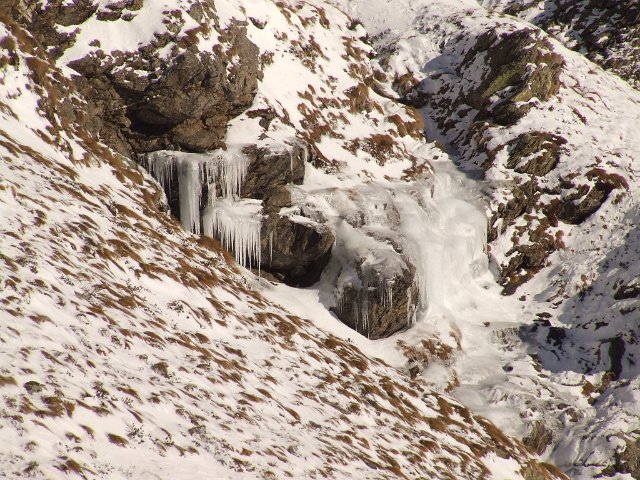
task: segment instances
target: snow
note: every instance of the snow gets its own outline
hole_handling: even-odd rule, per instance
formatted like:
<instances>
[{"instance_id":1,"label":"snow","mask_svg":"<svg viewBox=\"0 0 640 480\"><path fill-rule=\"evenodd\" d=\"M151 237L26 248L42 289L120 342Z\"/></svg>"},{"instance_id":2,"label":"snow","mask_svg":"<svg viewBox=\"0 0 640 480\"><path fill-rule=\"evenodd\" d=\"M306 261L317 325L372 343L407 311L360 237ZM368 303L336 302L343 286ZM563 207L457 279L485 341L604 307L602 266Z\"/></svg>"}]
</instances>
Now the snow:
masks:
<instances>
[{"instance_id":1,"label":"snow","mask_svg":"<svg viewBox=\"0 0 640 480\"><path fill-rule=\"evenodd\" d=\"M424 76L424 87L437 96L445 86L467 90L481 77L485 61L480 57L469 71L456 72L456 63L475 37L490 27L509 33L527 24L492 16L475 1L364 1L334 2L365 24L355 28L342 12L321 1L282 3L254 0L216 2L220 26L245 20L248 35L273 62L266 67L251 109L271 108L276 116L267 129L244 112L228 124L227 149L202 154L162 151L147 156L151 174L166 190L177 182L183 233L144 200L141 192L155 192L155 184L141 174L140 184L122 184L105 158L81 168L46 140L47 121L37 113L38 95L29 90L25 71L2 71L3 100L14 115L2 113L2 136L12 144L28 146L75 173L74 181L5 146L0 199L3 235L3 267L2 343L11 362L0 373L16 380L1 390L9 414L0 435L9 448L2 468L15 473L31 459L51 478L61 478L60 458L78 458L106 478L255 478L271 475L318 479L331 458L330 478L397 478L396 474L369 467L363 457L385 465L382 452L401 451L396 460L410 478L471 478L464 463L455 463L471 450L462 440L487 443L486 433L471 416L439 433L426 419L463 420L461 410L443 416L432 389L452 395L509 434L524 438L531 420L547 414L557 420L556 441L546 454L577 478L595 477L638 425L638 366L625 359L622 375L630 383L604 393L593 406L581 391L586 380L599 384L609 363L607 339L634 331L635 314L625 315L619 308L637 308L634 299L613 300L605 295L617 281L633 286L638 240L635 162L640 146L635 129L640 120L640 96L623 82L597 70L581 56L552 43L566 61L560 94L545 104L535 101L532 112L511 129L492 128L491 149L543 126L569 139L558 170L543 180L552 187L564 177L601 165L622 176L632 187L618 202L610 198L600 212L581 227L564 227L566 244L516 297L502 297L493 270L508 260L518 225L508 227L491 246L492 266L486 256L487 205L504 195L518 176L504 167L508 152L503 148L483 182L468 173L483 160L451 147L470 117L460 114L458 130L438 133L453 157L420 140L400 135L388 116L409 117L401 106L371 91L371 111L353 111L346 92L373 72L368 46L358 39L367 30L378 44L393 46L386 66L392 74ZM241 145L288 149L319 125L313 143L323 157L315 167L307 163L304 185L290 186L294 205L279 212L295 221L313 224L322 217L337 235L332 262L320 284L303 290L277 285L227 263L219 251L204 248L193 233L219 238L244 268L260 265L262 203L239 197L248 162ZM393 303L390 287L411 259L416 268L420 302L406 313L414 320L412 328L384 340L370 341L341 324L328 310L343 301L334 295L331 273L340 287L359 282L352 259L362 260L365 287ZM166 30L160 10L179 9L183 30L194 27L185 11L187 2L164 2L144 6L130 23L89 20L80 26L75 43L57 62L62 66L98 49L90 43L98 37L103 53L132 52ZM47 385L47 392L76 403L76 412L18 424L18 402L31 402L46 412L45 397L26 397L21 386L31 379ZM471 459L489 470L491 479L517 479L530 455L514 449L510 459L493 453ZM430 357L413 383L405 378L410 363L401 346L420 346L426 341L452 354ZM571 347L551 348L535 315L549 311L551 325L568 330ZM383 161L358 142L391 131L395 148ZM403 395L382 395L368 403L367 387L390 377ZM429 438L440 446L437 454L415 450L419 440ZM409 419L397 418L399 396L416 415ZM427 173L407 181L405 172L414 165L426 166ZM362 323L370 321L366 295L357 306ZM108 433L128 438L126 449L108 442ZM365 52L359 60L348 55L348 42ZM216 34L202 38L198 48L210 49ZM69 133L68 140L79 154L86 149ZM384 276L367 275L368 269L383 265ZM79 451L63 438L81 438ZM562 288L568 298L548 301ZM601 317L611 322L603 328L592 326ZM616 266L596 276L607 260ZM321 7L331 28L318 21ZM47 208L36 202L47 191ZM13 328L17 317L24 322L19 332ZM355 373L359 361L367 362L364 371ZM349 73L355 64L365 73ZM302 60L314 51L312 64Z\"/></svg>"}]
</instances>

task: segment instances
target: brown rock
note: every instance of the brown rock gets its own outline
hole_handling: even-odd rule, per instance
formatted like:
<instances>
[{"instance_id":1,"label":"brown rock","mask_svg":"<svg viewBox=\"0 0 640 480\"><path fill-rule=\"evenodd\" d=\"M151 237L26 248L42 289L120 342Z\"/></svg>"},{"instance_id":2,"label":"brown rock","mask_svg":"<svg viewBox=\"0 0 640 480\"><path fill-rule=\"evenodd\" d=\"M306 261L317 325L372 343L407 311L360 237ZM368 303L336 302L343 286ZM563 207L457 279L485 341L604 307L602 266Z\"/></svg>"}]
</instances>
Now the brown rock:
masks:
<instances>
[{"instance_id":1,"label":"brown rock","mask_svg":"<svg viewBox=\"0 0 640 480\"><path fill-rule=\"evenodd\" d=\"M616 453L615 456L615 466L614 473L623 473L630 474L634 478L640 478L640 442L637 438L633 439L628 437L623 439L626 444L624 450ZM633 432L637 435L639 432Z\"/></svg>"},{"instance_id":2,"label":"brown rock","mask_svg":"<svg viewBox=\"0 0 640 480\"><path fill-rule=\"evenodd\" d=\"M530 29L522 29L498 39L495 32L489 31L479 37L475 47L469 51L460 68L461 72L478 53L486 52L488 65L487 74L479 86L468 95L464 102L481 111L479 116L488 118L500 125L513 125L529 111L531 107L527 102L535 97L542 101L548 100L559 91L559 77L563 64L562 57L552 52L550 44ZM495 96L499 97L497 101L491 98Z\"/></svg>"},{"instance_id":3,"label":"brown rock","mask_svg":"<svg viewBox=\"0 0 640 480\"><path fill-rule=\"evenodd\" d=\"M529 174L533 176L541 176L545 175L555 168L559 160L561 146L566 144L566 140L561 137L545 132L534 131L523 134L514 140L508 143L509 149L509 159L507 163L507 167L515 170L516 172ZM524 159L528 159L523 163Z\"/></svg>"},{"instance_id":4,"label":"brown rock","mask_svg":"<svg viewBox=\"0 0 640 480\"><path fill-rule=\"evenodd\" d=\"M252 147L244 151L251 159L246 177L242 187L242 196L262 200L264 216L261 233L261 269L288 285L297 286L308 286L317 282L331 255L331 249L335 240L332 231L320 221L304 220L304 212L299 212L300 221L295 221L280 214L282 208L291 207L291 194L287 186L303 183L304 176L307 146L299 145L277 150Z\"/></svg>"},{"instance_id":5,"label":"brown rock","mask_svg":"<svg viewBox=\"0 0 640 480\"><path fill-rule=\"evenodd\" d=\"M544 421L536 420L529 434L523 438L523 443L528 447L540 456L553 441L553 433L544 425Z\"/></svg>"},{"instance_id":6,"label":"brown rock","mask_svg":"<svg viewBox=\"0 0 640 480\"><path fill-rule=\"evenodd\" d=\"M399 260L405 265L401 274L390 278L385 263L381 263L364 265L363 261L359 261L352 267L355 277L339 285L336 294L338 299L337 306L330 309L345 324L370 339L386 338L397 332L407 328L412 324L416 308L419 303L419 296L415 277L416 273L415 266L403 259Z\"/></svg>"}]
</instances>

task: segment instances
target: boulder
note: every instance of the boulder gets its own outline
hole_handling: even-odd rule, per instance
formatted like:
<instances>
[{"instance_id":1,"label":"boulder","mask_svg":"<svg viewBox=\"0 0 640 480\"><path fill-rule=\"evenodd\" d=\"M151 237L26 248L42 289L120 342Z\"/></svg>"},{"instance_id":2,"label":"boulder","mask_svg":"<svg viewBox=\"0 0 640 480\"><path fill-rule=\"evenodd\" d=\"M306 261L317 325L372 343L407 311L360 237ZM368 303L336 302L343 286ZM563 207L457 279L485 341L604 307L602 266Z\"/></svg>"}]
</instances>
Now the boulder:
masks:
<instances>
[{"instance_id":1,"label":"boulder","mask_svg":"<svg viewBox=\"0 0 640 480\"><path fill-rule=\"evenodd\" d=\"M559 76L564 62L561 56L553 52L549 42L531 29L521 29L500 38L492 29L478 37L475 47L468 52L459 68L460 74L464 75L465 69L473 69L478 58L488 65L485 75L477 87L473 88L463 101L480 112L478 120L488 119L502 126L512 125L527 114L531 107L529 100L536 98L541 101L546 101L558 92L560 84ZM480 56L483 52L486 56Z\"/></svg>"},{"instance_id":2,"label":"boulder","mask_svg":"<svg viewBox=\"0 0 640 480\"><path fill-rule=\"evenodd\" d=\"M336 292L337 300L337 305L330 309L343 323L370 339L386 338L397 332L405 329L413 324L416 308L419 303L419 298L414 266L403 259L404 267L400 274L389 275L388 267L385 263L375 264L368 263L366 259L359 259L346 277L339 281ZM344 270L340 277L344 277Z\"/></svg>"},{"instance_id":3,"label":"boulder","mask_svg":"<svg viewBox=\"0 0 640 480\"><path fill-rule=\"evenodd\" d=\"M184 18L179 15L168 20L167 31L144 46L130 45L131 52L116 51L106 54L99 49L67 64L80 75L75 80L79 90L87 102L87 129L98 134L103 142L118 152L128 157L157 150L177 150L201 152L223 147L227 122L249 107L253 100L261 72L258 47L248 40L244 26L238 22L227 29L212 33L219 36L220 43L213 49L199 50L197 35L210 29L216 18L213 3L202 3L182 14L201 24L183 33ZM17 1L4 0L15 18L30 27L30 31L54 59L60 57L75 40L75 33L61 33L58 27L79 25L92 17L103 22L126 20L142 7L144 0L127 0L102 6L97 2L85 0L70 3L58 0L32 5Z\"/></svg>"},{"instance_id":4,"label":"boulder","mask_svg":"<svg viewBox=\"0 0 640 480\"><path fill-rule=\"evenodd\" d=\"M566 144L566 140L559 136L546 132L534 131L522 134L507 144L509 148L509 159L506 166L514 170L519 173L525 173L536 177L545 175L553 170L559 161L561 145Z\"/></svg>"},{"instance_id":5,"label":"boulder","mask_svg":"<svg viewBox=\"0 0 640 480\"><path fill-rule=\"evenodd\" d=\"M640 441L638 438L638 432L632 432L635 438L628 436L620 437L625 443L624 449L616 450L615 457L615 465L611 470L611 474L619 473L626 474L630 474L632 478L640 478Z\"/></svg>"},{"instance_id":6,"label":"boulder","mask_svg":"<svg viewBox=\"0 0 640 480\"><path fill-rule=\"evenodd\" d=\"M537 419L533 424L532 428L528 435L522 440L525 445L539 455L542 455L547 448L553 441L553 432L546 427L543 421Z\"/></svg>"},{"instance_id":7,"label":"boulder","mask_svg":"<svg viewBox=\"0 0 640 480\"><path fill-rule=\"evenodd\" d=\"M298 185L303 183L307 156L307 145L301 144L277 148L257 147L246 148L243 152L251 158L240 196L247 198L260 199L263 203L263 218L261 232L261 270L288 285L299 287L309 286L317 282L331 255L331 249L335 239L333 234L322 218L310 219L301 208L292 208L291 185Z\"/></svg>"}]
</instances>

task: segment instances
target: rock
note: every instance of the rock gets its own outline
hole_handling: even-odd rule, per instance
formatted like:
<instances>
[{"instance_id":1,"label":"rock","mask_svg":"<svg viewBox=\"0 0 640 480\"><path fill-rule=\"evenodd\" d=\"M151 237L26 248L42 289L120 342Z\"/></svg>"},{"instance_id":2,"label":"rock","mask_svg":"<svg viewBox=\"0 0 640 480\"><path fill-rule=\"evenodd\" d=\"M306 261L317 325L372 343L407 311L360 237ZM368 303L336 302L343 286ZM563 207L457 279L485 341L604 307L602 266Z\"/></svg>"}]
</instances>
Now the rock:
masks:
<instances>
[{"instance_id":1,"label":"rock","mask_svg":"<svg viewBox=\"0 0 640 480\"><path fill-rule=\"evenodd\" d=\"M318 281L324 268L331 258L331 249L334 243L334 236L328 227L318 224L307 224L295 222L286 217L281 217L277 212L270 212L263 221L261 235L262 260L261 268L286 284L297 287L306 287L312 285Z\"/></svg>"},{"instance_id":2,"label":"rock","mask_svg":"<svg viewBox=\"0 0 640 480\"><path fill-rule=\"evenodd\" d=\"M623 369L622 364L622 360L624 356L626 348L625 342L622 336L619 335L604 342L609 344L608 353L610 360L610 371L613 375L613 380L617 380L620 378Z\"/></svg>"},{"instance_id":3,"label":"rock","mask_svg":"<svg viewBox=\"0 0 640 480\"><path fill-rule=\"evenodd\" d=\"M261 269L288 285L306 287L317 282L330 257L335 238L329 227L323 224L321 219L313 220L305 217L305 212L298 209L293 217L281 215L281 211L292 206L291 193L288 186L301 184L304 180L305 164L307 157L307 148L303 144L276 149L250 147L244 151L251 159L241 193L243 197L262 200L264 217L261 232Z\"/></svg>"},{"instance_id":4,"label":"rock","mask_svg":"<svg viewBox=\"0 0 640 480\"><path fill-rule=\"evenodd\" d=\"M43 391L45 387L43 385L36 381L27 381L23 386L28 393L32 395L35 394L39 393Z\"/></svg>"},{"instance_id":5,"label":"rock","mask_svg":"<svg viewBox=\"0 0 640 480\"><path fill-rule=\"evenodd\" d=\"M601 168L597 167L587 172L585 176L591 183L591 185L574 185L572 181L565 181L565 188L574 190L559 201L556 206L556 217L566 223L573 224L580 224L599 209L613 191L617 190L620 192L615 202L619 201L624 192L629 190L629 186L626 180L621 176L617 174L607 172Z\"/></svg>"},{"instance_id":6,"label":"rock","mask_svg":"<svg viewBox=\"0 0 640 480\"><path fill-rule=\"evenodd\" d=\"M79 90L88 103L88 130L97 133L102 141L118 152L129 157L142 153L165 149L201 152L223 147L227 122L250 106L254 97L260 71L259 48L249 41L242 24L234 24L229 29L218 32L220 44L210 51L199 51L195 37L183 36L181 29L185 20L180 15L171 18L166 32L130 53L114 52L106 56L100 49L67 65L81 75L76 81ZM22 23L29 24L30 30L53 58L59 57L74 41L74 33L59 33L59 26L77 26L93 16L98 21L110 22L131 15L143 5L142 0L115 2L98 9L98 4L89 0L67 2L55 1L28 7L19 2L10 2L10 6ZM216 18L213 4L202 3L182 15L193 15L192 19L202 24L186 33L193 34L200 29L209 29ZM203 16L203 9L207 9L207 16Z\"/></svg>"},{"instance_id":7,"label":"rock","mask_svg":"<svg viewBox=\"0 0 640 480\"><path fill-rule=\"evenodd\" d=\"M563 63L562 57L552 52L551 45L532 29L522 29L509 34L502 38L498 38L495 32L491 30L478 37L475 47L469 51L460 67L460 73L472 66L476 57L482 53L486 53L487 73L479 85L468 94L464 102L480 111L479 120L487 118L500 125L513 125L530 110L531 105L527 102L535 97L541 101L547 100L558 92L560 83L559 78Z\"/></svg>"},{"instance_id":8,"label":"rock","mask_svg":"<svg viewBox=\"0 0 640 480\"><path fill-rule=\"evenodd\" d=\"M143 77L114 75L110 71L126 63L136 65L129 59L116 56L109 70L97 69L91 56L69 65L88 79L81 90L94 109L99 122L101 138L115 149L126 155L164 149L204 152L224 146L224 138L227 122L249 107L253 99L259 73L258 48L249 41L241 27L235 27L228 35L235 48L235 78L230 80L227 71L230 63L229 52L223 54L219 50L209 53L197 52L194 48L188 49L175 58L160 64L151 56L139 59L142 64L155 65L155 73L150 78Z\"/></svg>"},{"instance_id":9,"label":"rock","mask_svg":"<svg viewBox=\"0 0 640 480\"><path fill-rule=\"evenodd\" d=\"M554 465L542 462L531 462L522 468L520 472L524 480L539 480L562 479L568 480L568 477L565 475Z\"/></svg>"},{"instance_id":10,"label":"rock","mask_svg":"<svg viewBox=\"0 0 640 480\"><path fill-rule=\"evenodd\" d=\"M251 158L247 174L242 187L242 197L259 199L268 204L269 199L278 195L282 188L290 184L301 185L304 179L306 156L306 146L301 145L285 146L279 150L275 149L250 147L242 151ZM280 206L290 206L290 194L288 200L273 200Z\"/></svg>"},{"instance_id":11,"label":"rock","mask_svg":"<svg viewBox=\"0 0 640 480\"><path fill-rule=\"evenodd\" d=\"M640 441L637 439L627 438L623 438L626 444L624 450L615 452L615 466L614 473L630 474L632 478L640 478Z\"/></svg>"},{"instance_id":12,"label":"rock","mask_svg":"<svg viewBox=\"0 0 640 480\"><path fill-rule=\"evenodd\" d=\"M618 288L614 294L613 298L616 300L622 300L627 299L636 298L640 297L640 284L634 280L626 284L622 285Z\"/></svg>"},{"instance_id":13,"label":"rock","mask_svg":"<svg viewBox=\"0 0 640 480\"><path fill-rule=\"evenodd\" d=\"M414 321L415 312L420 302L415 267L398 253L386 251L380 252L370 251L368 257L363 258L338 251L341 263L337 269L334 294L337 304L330 309L343 323L370 339L386 338L397 332L408 328ZM340 237L338 232L338 242Z\"/></svg>"},{"instance_id":14,"label":"rock","mask_svg":"<svg viewBox=\"0 0 640 480\"><path fill-rule=\"evenodd\" d=\"M535 131L522 134L507 144L509 148L509 159L506 166L514 170L519 173L524 173L529 174L535 177L545 175L554 169L559 160L561 146L566 144L566 140L561 137L545 132Z\"/></svg>"},{"instance_id":15,"label":"rock","mask_svg":"<svg viewBox=\"0 0 640 480\"><path fill-rule=\"evenodd\" d=\"M489 223L488 241L490 242L496 239L499 233L504 232L505 227L510 224L525 213L531 211L536 201L537 184L533 181L520 184L515 184L511 189L511 198L505 203L498 204L494 213ZM499 220L501 220L502 228L502 232L498 232L497 225Z\"/></svg>"},{"instance_id":16,"label":"rock","mask_svg":"<svg viewBox=\"0 0 640 480\"><path fill-rule=\"evenodd\" d=\"M561 200L560 205L557 211L557 216L561 221L571 224L580 224L599 209L602 204L608 197L613 188L612 186L604 182L599 182L591 188L585 187L579 188L573 193Z\"/></svg>"},{"instance_id":17,"label":"rock","mask_svg":"<svg viewBox=\"0 0 640 480\"><path fill-rule=\"evenodd\" d=\"M523 438L523 443L528 447L539 455L542 455L546 449L553 441L553 435L551 431L547 429L543 421L538 420L534 422L531 432L527 436Z\"/></svg>"}]
</instances>

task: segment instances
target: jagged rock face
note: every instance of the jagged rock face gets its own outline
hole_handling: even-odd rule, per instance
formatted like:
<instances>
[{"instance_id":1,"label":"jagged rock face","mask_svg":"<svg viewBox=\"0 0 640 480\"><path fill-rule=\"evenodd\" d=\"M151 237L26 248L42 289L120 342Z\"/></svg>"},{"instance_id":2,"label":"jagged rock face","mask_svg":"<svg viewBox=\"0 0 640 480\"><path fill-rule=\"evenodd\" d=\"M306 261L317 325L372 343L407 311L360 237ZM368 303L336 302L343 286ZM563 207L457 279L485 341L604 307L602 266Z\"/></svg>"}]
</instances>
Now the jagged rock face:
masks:
<instances>
[{"instance_id":1,"label":"jagged rock face","mask_svg":"<svg viewBox=\"0 0 640 480\"><path fill-rule=\"evenodd\" d=\"M498 7L507 14L516 15L527 19L561 40L569 47L577 51L582 51L590 60L615 73L625 79L636 88L640 87L640 4L636 1L616 1L594 0L583 1L569 0L545 1L544 10L540 11L540 1L518 3L510 1L503 1L491 7Z\"/></svg>"},{"instance_id":2,"label":"jagged rock face","mask_svg":"<svg viewBox=\"0 0 640 480\"><path fill-rule=\"evenodd\" d=\"M522 174L528 174L534 177L544 176L553 170L559 161L561 146L565 144L566 140L559 136L546 132L533 131L521 134L520 136L508 143L509 149L509 155L506 167Z\"/></svg>"},{"instance_id":3,"label":"jagged rock face","mask_svg":"<svg viewBox=\"0 0 640 480\"><path fill-rule=\"evenodd\" d=\"M531 432L523 439L523 443L532 450L538 454L542 455L547 448L553 441L553 432L546 427L543 421L538 420L533 425Z\"/></svg>"},{"instance_id":4,"label":"jagged rock face","mask_svg":"<svg viewBox=\"0 0 640 480\"><path fill-rule=\"evenodd\" d=\"M287 284L293 286L309 286L317 282L330 257L335 238L329 226L298 214L298 221L292 220L290 216L280 214L283 209L292 209L290 186L303 184L308 147L296 145L284 150L272 150L265 148L250 148L244 152L252 158L242 188L242 196L262 200L263 204L263 216L261 234L261 269Z\"/></svg>"},{"instance_id":5,"label":"jagged rock face","mask_svg":"<svg viewBox=\"0 0 640 480\"><path fill-rule=\"evenodd\" d=\"M537 36L533 30L522 29L500 38L495 31L490 30L479 36L474 47L467 52L463 61L459 68L459 74L464 77L467 71L477 69L477 60L488 63L487 73L477 87L461 100L479 111L478 120L488 119L502 126L512 125L527 114L531 107L530 100L534 97L542 101L547 100L557 92L559 87L559 75L563 62L560 56L550 51L550 46L546 40Z\"/></svg>"},{"instance_id":6,"label":"jagged rock face","mask_svg":"<svg viewBox=\"0 0 640 480\"><path fill-rule=\"evenodd\" d=\"M258 48L248 40L242 25L236 24L219 32L220 40L213 49L205 51L196 46L196 35L208 35L217 21L212 3L199 4L166 19L167 29L133 52L111 51L106 53L101 50L99 41L91 46L84 55L73 55L67 60L64 53L84 39L72 27L91 21L100 24L132 22L143 5L143 0L115 3L104 6L90 0L77 2L51 2L28 9L19 5L14 6L20 19L27 24L55 58L62 57L66 64L81 75L78 84L80 92L87 101L89 124L87 128L98 132L103 142L126 156L164 149L202 152L223 146L227 122L252 104L260 71Z\"/></svg>"},{"instance_id":7,"label":"jagged rock face","mask_svg":"<svg viewBox=\"0 0 640 480\"><path fill-rule=\"evenodd\" d=\"M258 51L256 46L248 41L241 28L237 27L228 33L228 40L234 46L237 59L233 66L235 78L230 82L227 71L230 67L230 54L217 51L206 53L189 48L169 61L143 57L136 59L114 57L108 68L98 67L95 58L87 58L73 62L69 65L87 79L81 91L94 108L102 138L126 154L146 152L165 149L182 149L187 151L202 152L223 146L227 122L249 106L252 102L259 73ZM113 70L134 66L137 62L151 66L153 73L149 78L114 74Z\"/></svg>"},{"instance_id":8,"label":"jagged rock face","mask_svg":"<svg viewBox=\"0 0 640 480\"><path fill-rule=\"evenodd\" d=\"M629 438L621 438L625 443L622 451L616 453L615 461L616 461L615 467L610 469L610 473L613 474L617 473L630 474L632 478L640 478L640 441Z\"/></svg>"},{"instance_id":9,"label":"jagged rock face","mask_svg":"<svg viewBox=\"0 0 640 480\"><path fill-rule=\"evenodd\" d=\"M329 227L316 224L310 225L293 221L274 212L267 212L268 216L263 222L261 236L262 259L261 268L286 284L297 287L309 287L319 280L323 270L331 258L331 249L335 240Z\"/></svg>"}]
</instances>

